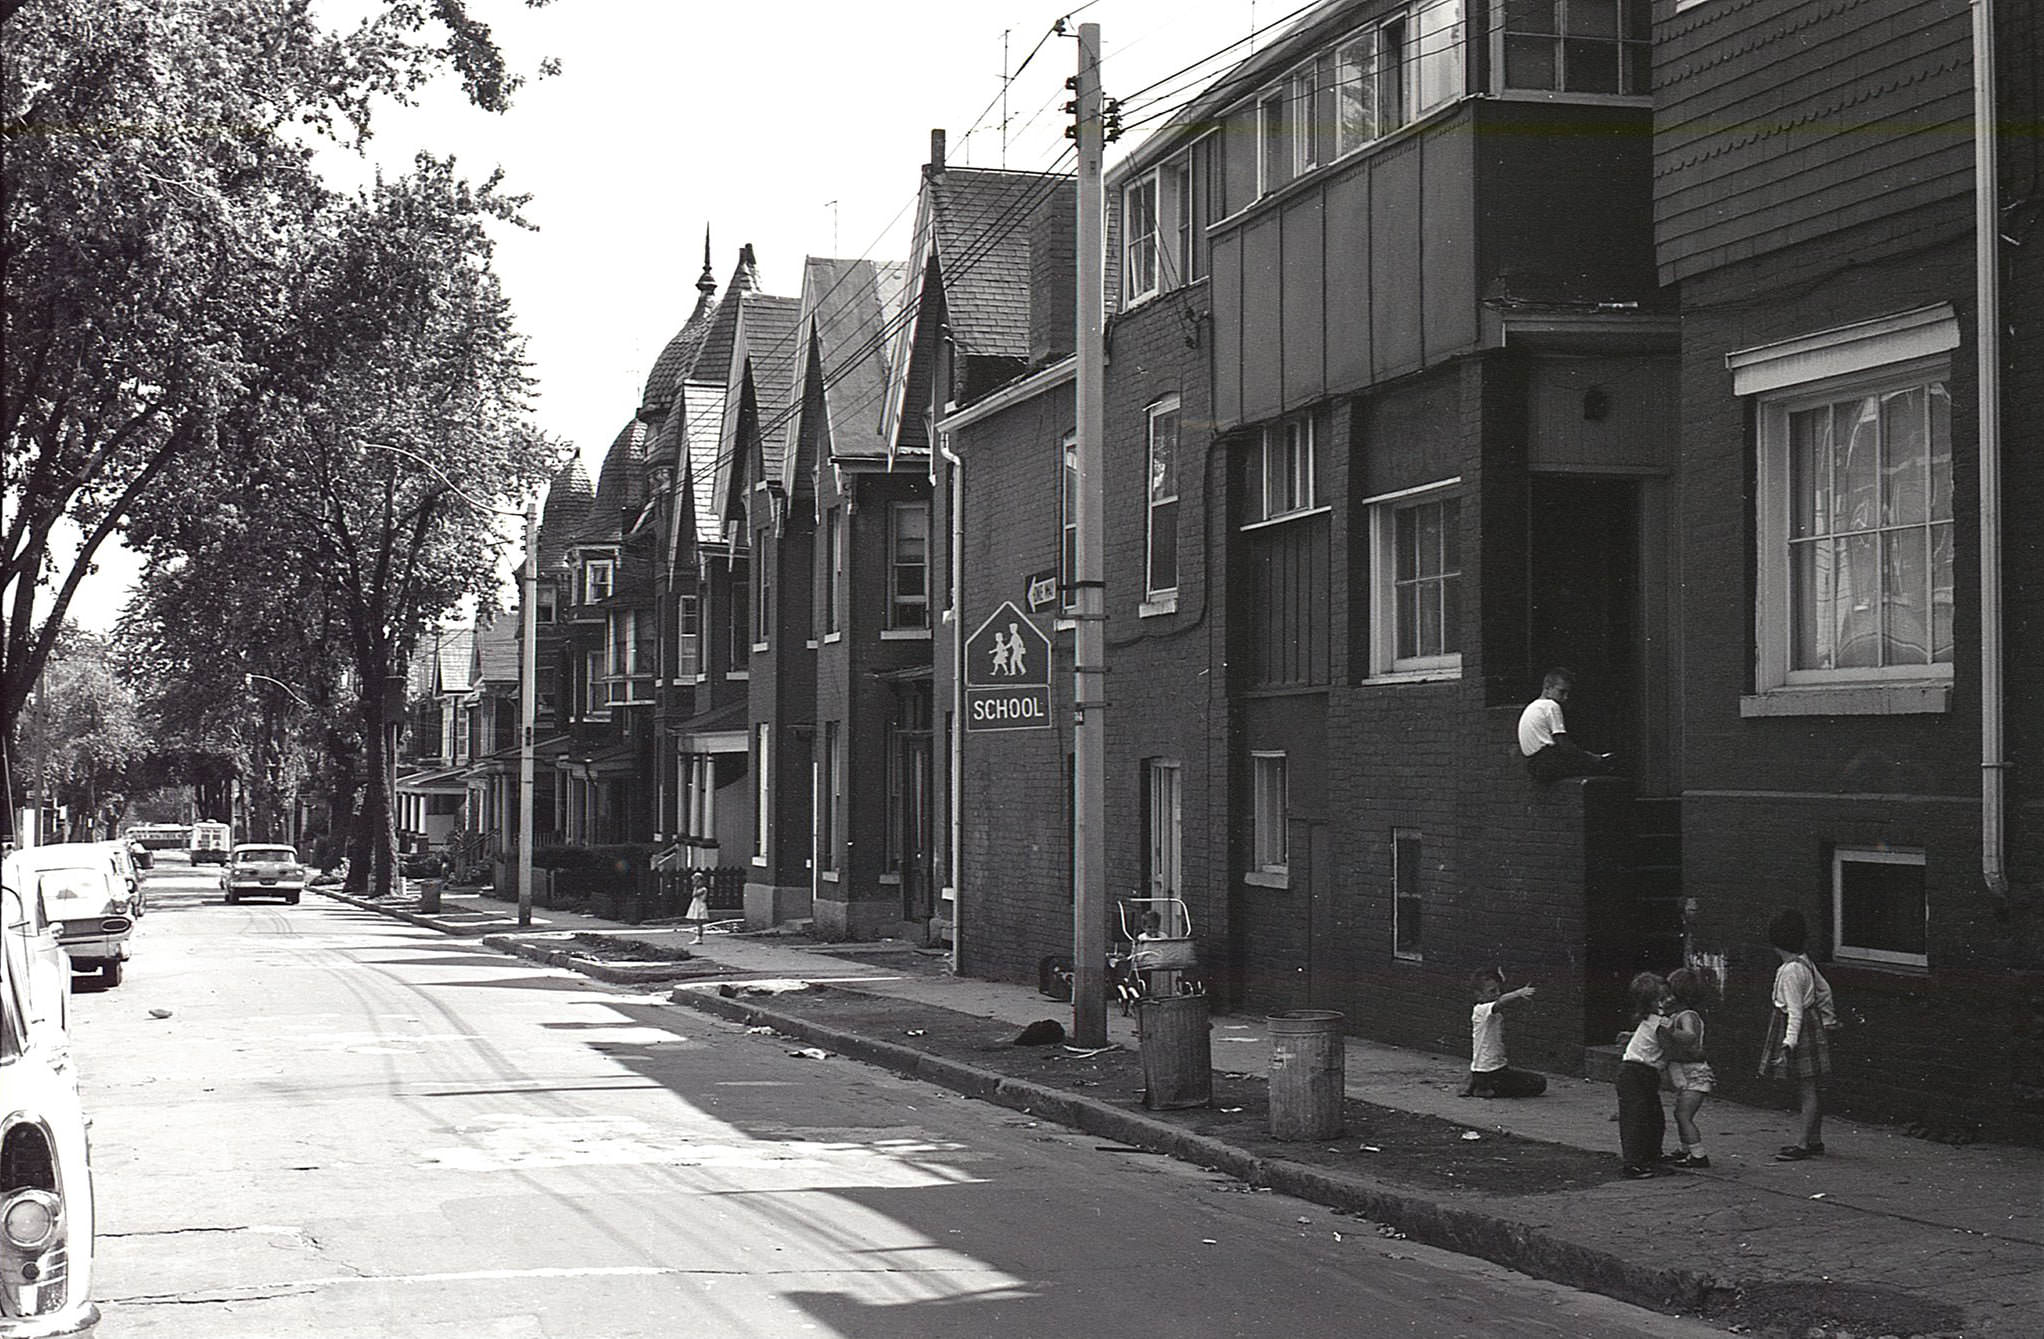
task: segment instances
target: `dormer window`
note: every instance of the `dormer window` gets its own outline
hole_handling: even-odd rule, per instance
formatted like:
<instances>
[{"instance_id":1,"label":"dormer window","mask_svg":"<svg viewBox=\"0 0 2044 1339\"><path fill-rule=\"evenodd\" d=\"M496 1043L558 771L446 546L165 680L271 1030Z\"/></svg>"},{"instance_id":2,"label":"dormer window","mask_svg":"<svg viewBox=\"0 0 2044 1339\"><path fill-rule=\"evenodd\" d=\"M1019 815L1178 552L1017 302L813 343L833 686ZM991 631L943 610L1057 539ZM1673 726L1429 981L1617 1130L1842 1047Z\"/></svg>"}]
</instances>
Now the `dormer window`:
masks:
<instances>
[{"instance_id":1,"label":"dormer window","mask_svg":"<svg viewBox=\"0 0 2044 1339\"><path fill-rule=\"evenodd\" d=\"M587 560L584 569L583 603L591 606L611 599L614 583L614 561L607 558Z\"/></svg>"}]
</instances>

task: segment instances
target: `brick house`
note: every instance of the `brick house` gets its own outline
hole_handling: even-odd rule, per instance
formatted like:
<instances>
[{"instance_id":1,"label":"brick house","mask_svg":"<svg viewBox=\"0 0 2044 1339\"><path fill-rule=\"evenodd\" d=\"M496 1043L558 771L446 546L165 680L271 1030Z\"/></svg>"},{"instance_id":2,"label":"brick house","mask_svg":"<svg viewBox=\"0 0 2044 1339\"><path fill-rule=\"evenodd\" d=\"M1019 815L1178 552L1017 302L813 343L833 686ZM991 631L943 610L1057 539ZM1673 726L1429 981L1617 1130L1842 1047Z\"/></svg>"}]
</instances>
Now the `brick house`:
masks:
<instances>
[{"instance_id":1,"label":"brick house","mask_svg":"<svg viewBox=\"0 0 2044 1339\"><path fill-rule=\"evenodd\" d=\"M1841 1035L1829 1104L1852 1113L2036 1140L2044 1107L2044 968L2037 911L2043 845L2036 784L2021 762L2044 750L2044 552L2003 518L2044 497L2044 356L2033 315L2044 308L2037 238L2038 16L2033 6L2001 5L1995 31L1974 33L1965 0L1875 0L1842 9L1760 0L1664 6L1656 34L1655 237L1661 279L1680 291L1682 359L1678 570L1688 592L1676 628L1685 689L1683 855L1693 948L1726 964L1728 998L1720 1034L1735 1058L1758 1049L1774 962L1764 931L1775 910L1801 908L1835 991L1867 1025ZM1999 173L1984 228L1977 216L1975 85L1981 40L1998 50ZM1983 364L2001 376L1998 435L1983 418ZM1723 1065L1730 1093L1764 1095L1746 1064ZM1975 269L1984 233L1988 280Z\"/></svg>"},{"instance_id":2,"label":"brick house","mask_svg":"<svg viewBox=\"0 0 2044 1339\"><path fill-rule=\"evenodd\" d=\"M771 593L776 720L755 713L755 729L768 724L766 747L780 760L770 786L775 812L768 829L771 894L762 893L747 919L762 923L812 917L826 935L869 938L885 916L868 911L894 894L885 869L887 804L874 802L880 788L853 786L852 778L883 774L889 716L874 715L874 699L888 691L870 674L881 648L885 613L875 593L885 591L895 571L873 555L871 535L886 535L890 517L877 489L847 479L886 457L878 429L890 323L899 313L904 273L899 263L808 258L794 335L790 396L772 457L763 459L764 477L752 491L756 553L773 549L776 575L764 593Z\"/></svg>"}]
</instances>

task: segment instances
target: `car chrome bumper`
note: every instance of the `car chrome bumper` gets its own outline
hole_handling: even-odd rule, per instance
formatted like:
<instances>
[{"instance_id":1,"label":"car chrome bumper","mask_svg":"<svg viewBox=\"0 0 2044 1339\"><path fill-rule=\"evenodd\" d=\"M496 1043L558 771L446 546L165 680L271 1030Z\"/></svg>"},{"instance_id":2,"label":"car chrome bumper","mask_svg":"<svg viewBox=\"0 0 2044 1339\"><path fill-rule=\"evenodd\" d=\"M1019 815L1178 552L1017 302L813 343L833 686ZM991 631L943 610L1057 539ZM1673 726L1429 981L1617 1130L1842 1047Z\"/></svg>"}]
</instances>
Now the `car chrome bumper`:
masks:
<instances>
[{"instance_id":1,"label":"car chrome bumper","mask_svg":"<svg viewBox=\"0 0 2044 1339\"><path fill-rule=\"evenodd\" d=\"M41 1316L21 1318L0 1318L0 1339L60 1339L64 1336L89 1335L102 1318L97 1304L85 1301L67 1307L61 1311Z\"/></svg>"},{"instance_id":2,"label":"car chrome bumper","mask_svg":"<svg viewBox=\"0 0 2044 1339\"><path fill-rule=\"evenodd\" d=\"M128 958L128 936L124 933L119 935L95 935L70 939L60 939L60 945L75 964L82 961L95 963Z\"/></svg>"}]
</instances>

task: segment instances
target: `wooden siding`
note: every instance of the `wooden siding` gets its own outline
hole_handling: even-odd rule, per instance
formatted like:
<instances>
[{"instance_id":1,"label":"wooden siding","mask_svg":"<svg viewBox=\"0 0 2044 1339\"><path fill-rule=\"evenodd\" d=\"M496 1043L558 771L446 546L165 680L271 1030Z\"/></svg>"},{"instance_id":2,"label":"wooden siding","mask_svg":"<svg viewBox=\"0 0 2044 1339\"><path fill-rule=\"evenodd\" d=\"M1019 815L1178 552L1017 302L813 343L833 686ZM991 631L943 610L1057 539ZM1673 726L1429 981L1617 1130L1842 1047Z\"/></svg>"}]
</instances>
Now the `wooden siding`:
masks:
<instances>
[{"instance_id":1,"label":"wooden siding","mask_svg":"<svg viewBox=\"0 0 2044 1339\"><path fill-rule=\"evenodd\" d=\"M1822 3L1754 0L1692 7L1659 25L1656 58L1655 230L1662 276L1666 282L1971 192L1971 70L1967 0L1832 0Z\"/></svg>"},{"instance_id":2,"label":"wooden siding","mask_svg":"<svg viewBox=\"0 0 2044 1339\"><path fill-rule=\"evenodd\" d=\"M1250 531L1246 543L1247 617L1251 656L1250 674L1253 687L1325 685L1329 674L1329 617L1331 608L1328 522L1322 514Z\"/></svg>"}]
</instances>

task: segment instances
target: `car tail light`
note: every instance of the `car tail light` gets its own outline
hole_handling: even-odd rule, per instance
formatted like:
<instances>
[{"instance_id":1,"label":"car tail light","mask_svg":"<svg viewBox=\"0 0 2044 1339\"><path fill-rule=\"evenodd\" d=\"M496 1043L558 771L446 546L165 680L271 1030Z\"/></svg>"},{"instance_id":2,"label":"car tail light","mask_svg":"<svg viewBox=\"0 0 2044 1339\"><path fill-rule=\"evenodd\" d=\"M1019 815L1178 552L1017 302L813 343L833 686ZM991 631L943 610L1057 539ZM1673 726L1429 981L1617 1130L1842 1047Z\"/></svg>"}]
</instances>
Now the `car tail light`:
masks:
<instances>
[{"instance_id":1,"label":"car tail light","mask_svg":"<svg viewBox=\"0 0 2044 1339\"><path fill-rule=\"evenodd\" d=\"M118 916L105 918L101 923L101 932L110 934L123 932L129 930L132 924L130 919Z\"/></svg>"},{"instance_id":2,"label":"car tail light","mask_svg":"<svg viewBox=\"0 0 2044 1339\"><path fill-rule=\"evenodd\" d=\"M4 1210L0 1210L0 1228L11 1245L22 1251L40 1252L57 1233L60 1217L60 1205L55 1195L39 1189L23 1190L7 1201Z\"/></svg>"}]
</instances>

